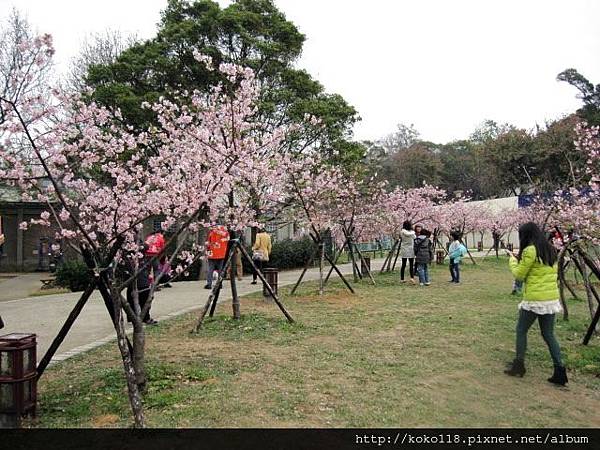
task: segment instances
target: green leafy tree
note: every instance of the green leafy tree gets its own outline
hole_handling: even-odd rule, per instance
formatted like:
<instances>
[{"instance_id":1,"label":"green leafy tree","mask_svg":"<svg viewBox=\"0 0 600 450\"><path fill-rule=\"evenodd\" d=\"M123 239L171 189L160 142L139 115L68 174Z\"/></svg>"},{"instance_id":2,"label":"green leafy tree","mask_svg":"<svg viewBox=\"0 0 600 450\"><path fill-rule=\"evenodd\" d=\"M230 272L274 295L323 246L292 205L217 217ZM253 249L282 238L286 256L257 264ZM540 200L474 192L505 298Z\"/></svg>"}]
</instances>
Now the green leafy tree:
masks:
<instances>
[{"instance_id":1,"label":"green leafy tree","mask_svg":"<svg viewBox=\"0 0 600 450\"><path fill-rule=\"evenodd\" d=\"M471 140L459 140L440 146L439 156L440 160L440 169L439 173L440 179L439 186L450 193L458 191L474 199L483 199L503 195L503 188L499 185L498 173L486 156L483 150L483 146Z\"/></svg>"},{"instance_id":2,"label":"green leafy tree","mask_svg":"<svg viewBox=\"0 0 600 450\"><path fill-rule=\"evenodd\" d=\"M582 108L577 111L577 114L590 125L600 125L600 83L595 86L575 69L569 68L557 75L557 80L566 82L573 86L579 91L578 98L582 100L584 104Z\"/></svg>"},{"instance_id":3,"label":"green leafy tree","mask_svg":"<svg viewBox=\"0 0 600 450\"><path fill-rule=\"evenodd\" d=\"M497 172L499 179L499 189L510 192L515 195L527 192L532 189L534 184L531 176L531 172L534 165L532 157L533 147L533 138L531 134L525 130L519 129L513 129L498 136L497 138L488 140L485 145L485 155Z\"/></svg>"},{"instance_id":4,"label":"green leafy tree","mask_svg":"<svg viewBox=\"0 0 600 450\"><path fill-rule=\"evenodd\" d=\"M194 51L199 51L212 57L215 64L231 62L250 67L255 71L261 88L261 96L257 113L266 133L273 127L283 124L303 122L306 114L316 116L323 126L309 127L307 132L297 136L288 143L288 150L300 151L309 146L319 147L334 160L354 163L360 159L360 147L350 142L352 125L359 119L357 111L339 95L326 93L322 85L303 70L292 67L301 53L305 37L277 8L271 0L238 0L223 9L213 0L170 0L162 16L156 38L141 42L122 52L115 63L90 66L87 82L94 90L94 98L102 104L120 107L126 120L134 126L142 126L154 121L153 113L140 107L144 101L152 102L163 96L168 98L178 91L198 89L203 90L220 81L215 73L208 71L194 59Z\"/></svg>"},{"instance_id":5,"label":"green leafy tree","mask_svg":"<svg viewBox=\"0 0 600 450\"><path fill-rule=\"evenodd\" d=\"M440 181L440 160L436 144L418 141L412 144L409 148L401 150L389 156L384 165L380 178L388 181L390 188L401 186L405 188L421 187L424 183L438 185Z\"/></svg>"}]
</instances>

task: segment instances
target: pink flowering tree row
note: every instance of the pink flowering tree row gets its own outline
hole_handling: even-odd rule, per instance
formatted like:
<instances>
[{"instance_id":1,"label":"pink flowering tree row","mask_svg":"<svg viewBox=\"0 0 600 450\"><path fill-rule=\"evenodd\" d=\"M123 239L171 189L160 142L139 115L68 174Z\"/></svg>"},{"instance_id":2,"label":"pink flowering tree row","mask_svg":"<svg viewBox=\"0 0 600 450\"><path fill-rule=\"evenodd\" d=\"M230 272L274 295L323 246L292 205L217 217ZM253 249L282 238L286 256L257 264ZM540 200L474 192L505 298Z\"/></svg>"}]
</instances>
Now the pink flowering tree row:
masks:
<instances>
[{"instance_id":1,"label":"pink flowering tree row","mask_svg":"<svg viewBox=\"0 0 600 450\"><path fill-rule=\"evenodd\" d=\"M11 94L0 97L0 181L18 188L24 199L33 198L46 204L47 208L39 218L19 225L23 230L33 224L48 226L53 222L58 228L58 235L81 254L92 275L92 280L82 299L83 304L95 288L100 290L114 325L126 375L128 391L136 426L144 426L142 393L146 382L144 363L145 334L142 319L150 308L158 276L150 289L149 301L141 308L138 298L136 276L152 262L143 258L141 240L142 224L150 218L163 217L163 227L175 230L171 239L176 248L170 258L178 273L183 272L204 250L192 239L199 229L224 217L230 227L239 228L255 223L254 211L242 202L235 202L235 189L242 191L253 181L266 180L270 187L264 198L278 199L278 172L272 162L264 163L259 155L281 145L290 129L283 127L273 129L269 135L254 133L258 126L253 120L258 92L252 71L232 64L223 64L213 69L221 72L227 80L207 93L195 92L178 93L172 100L163 98L157 103L144 105L156 114L158 124L140 132L124 125L119 112L61 94L59 90L48 86L49 96L23 89L35 69L48 66L54 52L51 37L47 35L21 45L23 60L5 79ZM125 332L125 317L133 323L133 343L129 342ZM133 283L133 305L124 298L122 291ZM196 55L199 64L211 65L211 61L202 55ZM126 268L127 276L119 276L119 268Z\"/></svg>"}]
</instances>

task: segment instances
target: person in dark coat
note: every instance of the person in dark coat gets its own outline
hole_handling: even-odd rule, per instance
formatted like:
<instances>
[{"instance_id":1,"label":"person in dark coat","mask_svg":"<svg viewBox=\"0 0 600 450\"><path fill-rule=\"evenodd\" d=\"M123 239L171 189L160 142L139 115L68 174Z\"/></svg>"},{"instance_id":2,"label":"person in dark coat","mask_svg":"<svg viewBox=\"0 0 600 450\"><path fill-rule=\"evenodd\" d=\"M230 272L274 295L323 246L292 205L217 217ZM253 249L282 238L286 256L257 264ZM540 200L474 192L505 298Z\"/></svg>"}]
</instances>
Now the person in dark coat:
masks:
<instances>
[{"instance_id":1,"label":"person in dark coat","mask_svg":"<svg viewBox=\"0 0 600 450\"><path fill-rule=\"evenodd\" d=\"M429 267L434 258L433 249L433 245L430 238L431 236L431 232L427 230L423 229L418 237L414 240L414 248L416 267L419 278L419 284L422 286L430 286Z\"/></svg>"}]
</instances>

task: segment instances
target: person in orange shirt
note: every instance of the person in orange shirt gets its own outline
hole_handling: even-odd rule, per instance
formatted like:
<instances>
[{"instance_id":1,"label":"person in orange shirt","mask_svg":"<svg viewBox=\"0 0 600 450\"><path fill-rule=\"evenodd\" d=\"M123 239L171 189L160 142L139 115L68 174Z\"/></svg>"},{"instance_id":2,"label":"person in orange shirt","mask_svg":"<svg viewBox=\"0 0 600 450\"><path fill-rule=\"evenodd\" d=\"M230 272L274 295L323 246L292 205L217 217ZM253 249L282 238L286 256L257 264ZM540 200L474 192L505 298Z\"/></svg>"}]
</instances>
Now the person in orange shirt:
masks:
<instances>
[{"instance_id":1,"label":"person in orange shirt","mask_svg":"<svg viewBox=\"0 0 600 450\"><path fill-rule=\"evenodd\" d=\"M221 271L226 257L229 234L225 226L218 225L211 228L208 234L206 245L207 265L207 272L206 276L207 282L204 288L207 289L212 289L213 273L216 270Z\"/></svg>"}]
</instances>

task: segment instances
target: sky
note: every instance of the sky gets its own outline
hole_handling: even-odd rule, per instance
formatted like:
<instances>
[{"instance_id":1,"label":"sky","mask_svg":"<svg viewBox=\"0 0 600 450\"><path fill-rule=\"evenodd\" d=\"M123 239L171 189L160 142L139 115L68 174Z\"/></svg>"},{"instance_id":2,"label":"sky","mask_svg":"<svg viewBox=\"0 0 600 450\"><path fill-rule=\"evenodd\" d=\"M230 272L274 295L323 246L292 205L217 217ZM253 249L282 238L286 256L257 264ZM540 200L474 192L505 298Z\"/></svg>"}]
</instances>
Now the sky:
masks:
<instances>
[{"instance_id":1,"label":"sky","mask_svg":"<svg viewBox=\"0 0 600 450\"><path fill-rule=\"evenodd\" d=\"M278 7L306 36L303 53L297 64L324 85L327 92L340 94L357 109L362 119L354 128L355 138L374 140L393 132L397 123L414 124L423 139L439 143L465 138L486 118L529 129L575 111L580 105L575 88L556 80L556 75L564 69L573 67L595 84L600 83L600 28L596 25L600 12L600 2L595 0L369 0L274 0ZM148 38L153 36L166 0L0 0L0 18L4 18L13 6L17 7L39 31L54 34L58 67L65 71L71 58L77 55L82 42L90 32L102 32L108 28ZM220 0L221 6L228 5L231 1Z\"/></svg>"}]
</instances>

